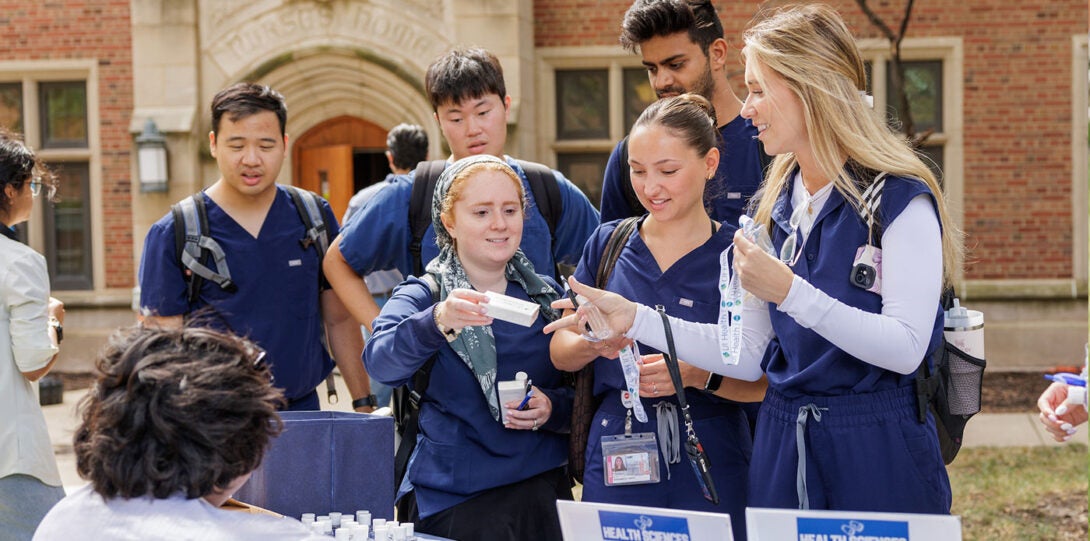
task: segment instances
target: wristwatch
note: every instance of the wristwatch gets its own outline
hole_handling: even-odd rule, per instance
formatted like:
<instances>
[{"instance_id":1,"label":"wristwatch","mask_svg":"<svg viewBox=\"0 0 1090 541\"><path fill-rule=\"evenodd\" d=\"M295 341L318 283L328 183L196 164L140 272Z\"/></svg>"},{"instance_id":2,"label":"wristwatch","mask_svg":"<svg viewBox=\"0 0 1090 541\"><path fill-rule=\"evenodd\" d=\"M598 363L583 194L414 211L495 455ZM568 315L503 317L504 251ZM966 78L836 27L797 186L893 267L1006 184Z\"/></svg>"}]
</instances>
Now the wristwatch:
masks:
<instances>
[{"instance_id":1,"label":"wristwatch","mask_svg":"<svg viewBox=\"0 0 1090 541\"><path fill-rule=\"evenodd\" d=\"M361 398L355 399L351 402L352 408L355 409L362 407L378 408L377 399L373 393L369 395Z\"/></svg>"},{"instance_id":2,"label":"wristwatch","mask_svg":"<svg viewBox=\"0 0 1090 541\"><path fill-rule=\"evenodd\" d=\"M50 317L48 321L49 325L52 326L55 330L56 335L58 344L62 342L63 338L63 326L58 319L54 317Z\"/></svg>"},{"instance_id":3,"label":"wristwatch","mask_svg":"<svg viewBox=\"0 0 1090 541\"><path fill-rule=\"evenodd\" d=\"M714 373L710 373L709 377L703 389L708 392L714 392L718 390L721 384L723 376L719 374Z\"/></svg>"},{"instance_id":4,"label":"wristwatch","mask_svg":"<svg viewBox=\"0 0 1090 541\"><path fill-rule=\"evenodd\" d=\"M452 342L457 339L458 335L460 334L460 330L448 328L439 321L439 307L437 304L433 310L433 319L437 328L444 336L448 342Z\"/></svg>"}]
</instances>

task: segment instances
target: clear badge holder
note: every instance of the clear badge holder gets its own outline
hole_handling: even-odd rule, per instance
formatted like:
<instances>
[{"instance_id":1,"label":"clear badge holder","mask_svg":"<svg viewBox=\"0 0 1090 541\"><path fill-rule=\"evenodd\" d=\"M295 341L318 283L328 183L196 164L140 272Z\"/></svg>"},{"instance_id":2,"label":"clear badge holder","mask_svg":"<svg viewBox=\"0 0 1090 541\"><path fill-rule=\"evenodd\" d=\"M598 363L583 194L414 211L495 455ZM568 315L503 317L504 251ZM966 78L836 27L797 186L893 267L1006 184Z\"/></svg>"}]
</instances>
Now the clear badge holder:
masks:
<instances>
[{"instance_id":1,"label":"clear badge holder","mask_svg":"<svg viewBox=\"0 0 1090 541\"><path fill-rule=\"evenodd\" d=\"M653 433L636 433L625 435L604 436L601 440L604 474L603 478L606 486L648 484L660 482L660 471L657 439Z\"/></svg>"}]
</instances>

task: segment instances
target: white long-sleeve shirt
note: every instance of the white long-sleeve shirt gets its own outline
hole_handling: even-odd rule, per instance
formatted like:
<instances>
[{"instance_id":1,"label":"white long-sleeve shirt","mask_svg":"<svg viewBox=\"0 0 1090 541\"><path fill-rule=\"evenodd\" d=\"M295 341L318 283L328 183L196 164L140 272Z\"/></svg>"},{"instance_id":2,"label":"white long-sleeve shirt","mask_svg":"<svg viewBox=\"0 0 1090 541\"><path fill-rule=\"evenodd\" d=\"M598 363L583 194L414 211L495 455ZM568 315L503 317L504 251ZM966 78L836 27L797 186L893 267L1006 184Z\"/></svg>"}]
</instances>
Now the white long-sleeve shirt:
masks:
<instances>
[{"instance_id":1,"label":"white long-sleeve shirt","mask_svg":"<svg viewBox=\"0 0 1090 541\"><path fill-rule=\"evenodd\" d=\"M942 253L941 232L934 208L928 196L916 196L894 221L887 226L882 236L882 311L876 314L863 311L837 301L796 275L784 301L776 309L789 315L802 326L813 330L837 347L867 363L902 374L908 374L915 370L926 353L933 327L937 300L941 292L942 276ZM699 324L671 318L671 325L679 358L698 367L734 378L754 381L762 374L760 364L767 346L773 335L769 314L770 304L749 296L743 306L743 345L738 365L725 365L720 354L716 324ZM625 336L665 351L666 343L660 316L651 308L639 304L634 323ZM809 227L804 222L803 239L809 235Z\"/></svg>"}]
</instances>

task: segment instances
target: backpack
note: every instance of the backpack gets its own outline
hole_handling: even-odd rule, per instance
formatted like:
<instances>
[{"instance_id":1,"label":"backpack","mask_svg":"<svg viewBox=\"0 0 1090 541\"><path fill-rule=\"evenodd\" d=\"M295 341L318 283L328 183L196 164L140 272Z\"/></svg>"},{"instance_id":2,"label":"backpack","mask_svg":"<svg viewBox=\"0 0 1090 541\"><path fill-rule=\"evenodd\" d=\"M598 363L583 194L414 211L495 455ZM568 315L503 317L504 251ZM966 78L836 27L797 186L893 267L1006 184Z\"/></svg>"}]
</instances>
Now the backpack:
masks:
<instances>
[{"instance_id":1,"label":"backpack","mask_svg":"<svg viewBox=\"0 0 1090 541\"><path fill-rule=\"evenodd\" d=\"M409 220L411 231L410 253L412 258L412 273L418 277L424 275L424 263L421 254L422 241L427 228L432 223L431 208L436 182L447 165L447 160L435 160L420 163L415 170L409 208ZM538 210L548 224L551 236L552 245L555 246L555 233L563 212L563 205L557 180L552 170L544 165L520 160L516 160L524 172ZM553 278L559 278L560 274L556 272Z\"/></svg>"},{"instance_id":2,"label":"backpack","mask_svg":"<svg viewBox=\"0 0 1090 541\"><path fill-rule=\"evenodd\" d=\"M593 394L594 366L592 361L575 373L575 386L569 442L569 459L568 463L569 475L575 480L582 484L584 474L586 446L593 418L602 401ZM595 288L604 289L615 265L627 241L636 228L640 217L630 217L621 221L611 234L604 249L595 278Z\"/></svg>"},{"instance_id":3,"label":"backpack","mask_svg":"<svg viewBox=\"0 0 1090 541\"><path fill-rule=\"evenodd\" d=\"M429 385L430 375L439 354L437 354L431 357L412 375L412 389L407 385L396 386L392 392L392 410L395 423L395 429L400 438L394 461L394 482L395 494L399 489L407 472L408 463L417 444L417 436L419 432L419 419L420 407L425 393ZM423 274L420 278L428 284L434 303L438 303L440 299L439 286L431 275ZM408 498L403 498L394 504L399 520L409 520Z\"/></svg>"},{"instance_id":4,"label":"backpack","mask_svg":"<svg viewBox=\"0 0 1090 541\"><path fill-rule=\"evenodd\" d=\"M628 135L621 141L620 158L621 163L620 172L621 177L620 179L622 191L629 208L629 216L641 216L648 213L640 202L631 182L631 170L627 167L628 159ZM768 169L772 162L772 157L766 153L762 142L758 140L760 166L762 174L767 173Z\"/></svg>"},{"instance_id":5,"label":"backpack","mask_svg":"<svg viewBox=\"0 0 1090 541\"><path fill-rule=\"evenodd\" d=\"M925 358L917 369L915 377L915 388L917 400L917 419L921 424L926 422L927 412L931 411L934 418L942 456L945 464L950 464L956 457L961 447L966 424L972 416L979 412L983 373L987 360L969 355L948 341L942 332L939 346L933 354L931 363ZM863 203L860 214L871 230L871 235L876 247L880 247L883 227L877 218L886 174L881 172L862 194ZM945 312L952 307L955 296L952 286L947 285L941 296L942 307Z\"/></svg>"},{"instance_id":6,"label":"backpack","mask_svg":"<svg viewBox=\"0 0 1090 541\"><path fill-rule=\"evenodd\" d=\"M196 193L171 206L174 223L175 244L177 259L182 264L187 287L187 299L190 304L196 302L204 280L210 280L229 293L237 292L237 286L232 280L225 254L217 241L212 238L202 193ZM304 250L313 245L317 251L320 272L322 260L329 246L329 231L321 212L319 195L291 186L285 186L294 203L306 231L305 238L298 240ZM319 271L319 287L324 290L329 284ZM210 257L215 266L215 271L208 266Z\"/></svg>"},{"instance_id":7,"label":"backpack","mask_svg":"<svg viewBox=\"0 0 1090 541\"><path fill-rule=\"evenodd\" d=\"M197 301L204 280L210 280L229 293L235 293L238 289L231 277L225 254L218 242L212 238L205 205L202 193L198 192L171 206L174 223L176 257L182 266L187 289L186 298L191 305ZM329 245L329 231L321 211L320 195L288 185L287 190L306 229L306 235L299 241L304 251L313 245L317 252L319 263L319 292L330 287L321 270L322 261ZM326 379L328 401L337 403L337 393L331 372ZM209 267L210 258L216 269Z\"/></svg>"}]
</instances>

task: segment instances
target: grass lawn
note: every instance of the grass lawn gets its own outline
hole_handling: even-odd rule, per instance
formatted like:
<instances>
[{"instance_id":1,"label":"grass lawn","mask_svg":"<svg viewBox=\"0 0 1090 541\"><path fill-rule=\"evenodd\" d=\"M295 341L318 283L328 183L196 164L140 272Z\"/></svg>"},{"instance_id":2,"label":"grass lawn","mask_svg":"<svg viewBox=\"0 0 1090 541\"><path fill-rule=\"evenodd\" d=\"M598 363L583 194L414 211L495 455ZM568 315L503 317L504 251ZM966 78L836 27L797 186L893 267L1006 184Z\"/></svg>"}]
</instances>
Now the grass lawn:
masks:
<instances>
[{"instance_id":1,"label":"grass lawn","mask_svg":"<svg viewBox=\"0 0 1090 541\"><path fill-rule=\"evenodd\" d=\"M1052 447L964 448L948 469L953 491L953 514L962 516L964 540L1087 540L1088 451L1086 445L1074 444Z\"/></svg>"}]
</instances>

